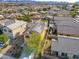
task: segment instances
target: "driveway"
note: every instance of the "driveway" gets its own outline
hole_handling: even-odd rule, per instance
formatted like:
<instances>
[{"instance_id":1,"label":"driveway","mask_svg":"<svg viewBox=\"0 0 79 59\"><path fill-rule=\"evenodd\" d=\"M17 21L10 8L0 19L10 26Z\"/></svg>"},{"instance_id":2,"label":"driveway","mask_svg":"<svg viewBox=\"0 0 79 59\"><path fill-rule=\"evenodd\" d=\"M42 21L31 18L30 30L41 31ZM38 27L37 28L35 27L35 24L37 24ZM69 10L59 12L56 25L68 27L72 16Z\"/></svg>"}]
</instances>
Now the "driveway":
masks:
<instances>
[{"instance_id":1,"label":"driveway","mask_svg":"<svg viewBox=\"0 0 79 59\"><path fill-rule=\"evenodd\" d=\"M15 59L15 58L2 54L0 54L0 59Z\"/></svg>"}]
</instances>

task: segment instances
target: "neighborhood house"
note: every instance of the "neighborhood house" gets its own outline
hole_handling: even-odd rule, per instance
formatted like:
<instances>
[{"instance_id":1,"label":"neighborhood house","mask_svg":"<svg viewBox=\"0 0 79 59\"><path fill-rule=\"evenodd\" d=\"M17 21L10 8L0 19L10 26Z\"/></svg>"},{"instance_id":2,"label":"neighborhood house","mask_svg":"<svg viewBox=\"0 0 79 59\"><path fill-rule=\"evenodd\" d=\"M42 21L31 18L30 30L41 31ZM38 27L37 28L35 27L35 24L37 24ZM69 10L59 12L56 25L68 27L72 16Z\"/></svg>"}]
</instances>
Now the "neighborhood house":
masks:
<instances>
[{"instance_id":1,"label":"neighborhood house","mask_svg":"<svg viewBox=\"0 0 79 59\"><path fill-rule=\"evenodd\" d=\"M15 38L19 35L22 35L26 28L26 22L17 20L5 20L1 22L3 34L4 32L7 36L8 35L9 38L11 39Z\"/></svg>"}]
</instances>

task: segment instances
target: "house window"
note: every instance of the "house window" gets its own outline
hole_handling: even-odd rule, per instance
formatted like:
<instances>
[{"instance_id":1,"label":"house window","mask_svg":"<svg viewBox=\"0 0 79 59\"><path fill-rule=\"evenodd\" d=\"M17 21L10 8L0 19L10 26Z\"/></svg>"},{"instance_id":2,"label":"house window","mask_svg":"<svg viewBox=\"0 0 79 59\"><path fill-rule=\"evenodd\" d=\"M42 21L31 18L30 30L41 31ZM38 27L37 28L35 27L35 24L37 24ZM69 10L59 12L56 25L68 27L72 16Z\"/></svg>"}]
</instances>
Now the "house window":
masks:
<instances>
[{"instance_id":1,"label":"house window","mask_svg":"<svg viewBox=\"0 0 79 59\"><path fill-rule=\"evenodd\" d=\"M10 29L9 32L12 32Z\"/></svg>"},{"instance_id":2,"label":"house window","mask_svg":"<svg viewBox=\"0 0 79 59\"><path fill-rule=\"evenodd\" d=\"M75 59L79 59L79 55L73 55L73 58Z\"/></svg>"},{"instance_id":3,"label":"house window","mask_svg":"<svg viewBox=\"0 0 79 59\"><path fill-rule=\"evenodd\" d=\"M52 55L57 56L58 56L58 51L53 51Z\"/></svg>"},{"instance_id":4,"label":"house window","mask_svg":"<svg viewBox=\"0 0 79 59\"><path fill-rule=\"evenodd\" d=\"M4 32L7 32L6 28L5 30L4 28Z\"/></svg>"},{"instance_id":5,"label":"house window","mask_svg":"<svg viewBox=\"0 0 79 59\"><path fill-rule=\"evenodd\" d=\"M62 53L61 56L67 56L67 53Z\"/></svg>"},{"instance_id":6,"label":"house window","mask_svg":"<svg viewBox=\"0 0 79 59\"><path fill-rule=\"evenodd\" d=\"M9 52L12 53L12 51Z\"/></svg>"},{"instance_id":7,"label":"house window","mask_svg":"<svg viewBox=\"0 0 79 59\"><path fill-rule=\"evenodd\" d=\"M1 29L0 30L0 34L2 34L3 33Z\"/></svg>"}]
</instances>

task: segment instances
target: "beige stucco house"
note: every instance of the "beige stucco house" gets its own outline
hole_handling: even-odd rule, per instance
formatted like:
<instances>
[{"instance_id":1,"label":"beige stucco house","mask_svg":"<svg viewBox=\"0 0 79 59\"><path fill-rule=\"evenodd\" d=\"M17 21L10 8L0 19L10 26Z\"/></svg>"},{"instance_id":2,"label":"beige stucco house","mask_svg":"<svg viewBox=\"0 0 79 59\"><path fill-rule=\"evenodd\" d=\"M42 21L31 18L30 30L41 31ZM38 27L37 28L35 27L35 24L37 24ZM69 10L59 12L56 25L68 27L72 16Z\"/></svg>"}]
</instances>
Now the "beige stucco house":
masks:
<instances>
[{"instance_id":1,"label":"beige stucco house","mask_svg":"<svg viewBox=\"0 0 79 59\"><path fill-rule=\"evenodd\" d=\"M26 28L26 22L17 20L11 21L12 20L8 21L7 21L2 24L3 28L3 33L7 34L9 38L12 38L10 39L15 38L19 35L22 35Z\"/></svg>"}]
</instances>

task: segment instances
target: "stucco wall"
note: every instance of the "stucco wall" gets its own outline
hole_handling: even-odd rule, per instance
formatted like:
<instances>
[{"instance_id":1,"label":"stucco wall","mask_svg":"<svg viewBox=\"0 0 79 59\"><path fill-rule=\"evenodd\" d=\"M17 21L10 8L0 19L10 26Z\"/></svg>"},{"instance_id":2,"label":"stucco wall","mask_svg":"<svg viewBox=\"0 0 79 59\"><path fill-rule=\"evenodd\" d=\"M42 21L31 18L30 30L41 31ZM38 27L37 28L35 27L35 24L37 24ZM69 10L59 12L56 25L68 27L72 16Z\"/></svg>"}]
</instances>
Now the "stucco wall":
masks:
<instances>
[{"instance_id":1,"label":"stucco wall","mask_svg":"<svg viewBox=\"0 0 79 59\"><path fill-rule=\"evenodd\" d=\"M4 27L3 30L3 32L11 38L14 38L19 35L22 35L23 33L26 29L26 24L23 24L23 25L11 30L12 29L7 28L9 27ZM8 30L5 32L4 29ZM12 32L9 32L10 29Z\"/></svg>"},{"instance_id":2,"label":"stucco wall","mask_svg":"<svg viewBox=\"0 0 79 59\"><path fill-rule=\"evenodd\" d=\"M16 37L18 35L22 35L23 33L26 29L25 25L26 27L26 24L23 25L17 28L12 31L13 32L13 36Z\"/></svg>"},{"instance_id":3,"label":"stucco wall","mask_svg":"<svg viewBox=\"0 0 79 59\"><path fill-rule=\"evenodd\" d=\"M62 52L69 54L67 55L72 57L74 55L79 55L79 38L73 38L63 37L59 36L58 39L58 41L52 41L52 46L51 50L54 51L58 51L60 55Z\"/></svg>"},{"instance_id":4,"label":"stucco wall","mask_svg":"<svg viewBox=\"0 0 79 59\"><path fill-rule=\"evenodd\" d=\"M13 33L9 32L10 29L6 27L3 28L3 33L5 33L9 38L13 37ZM6 31L4 31L5 28Z\"/></svg>"}]
</instances>

